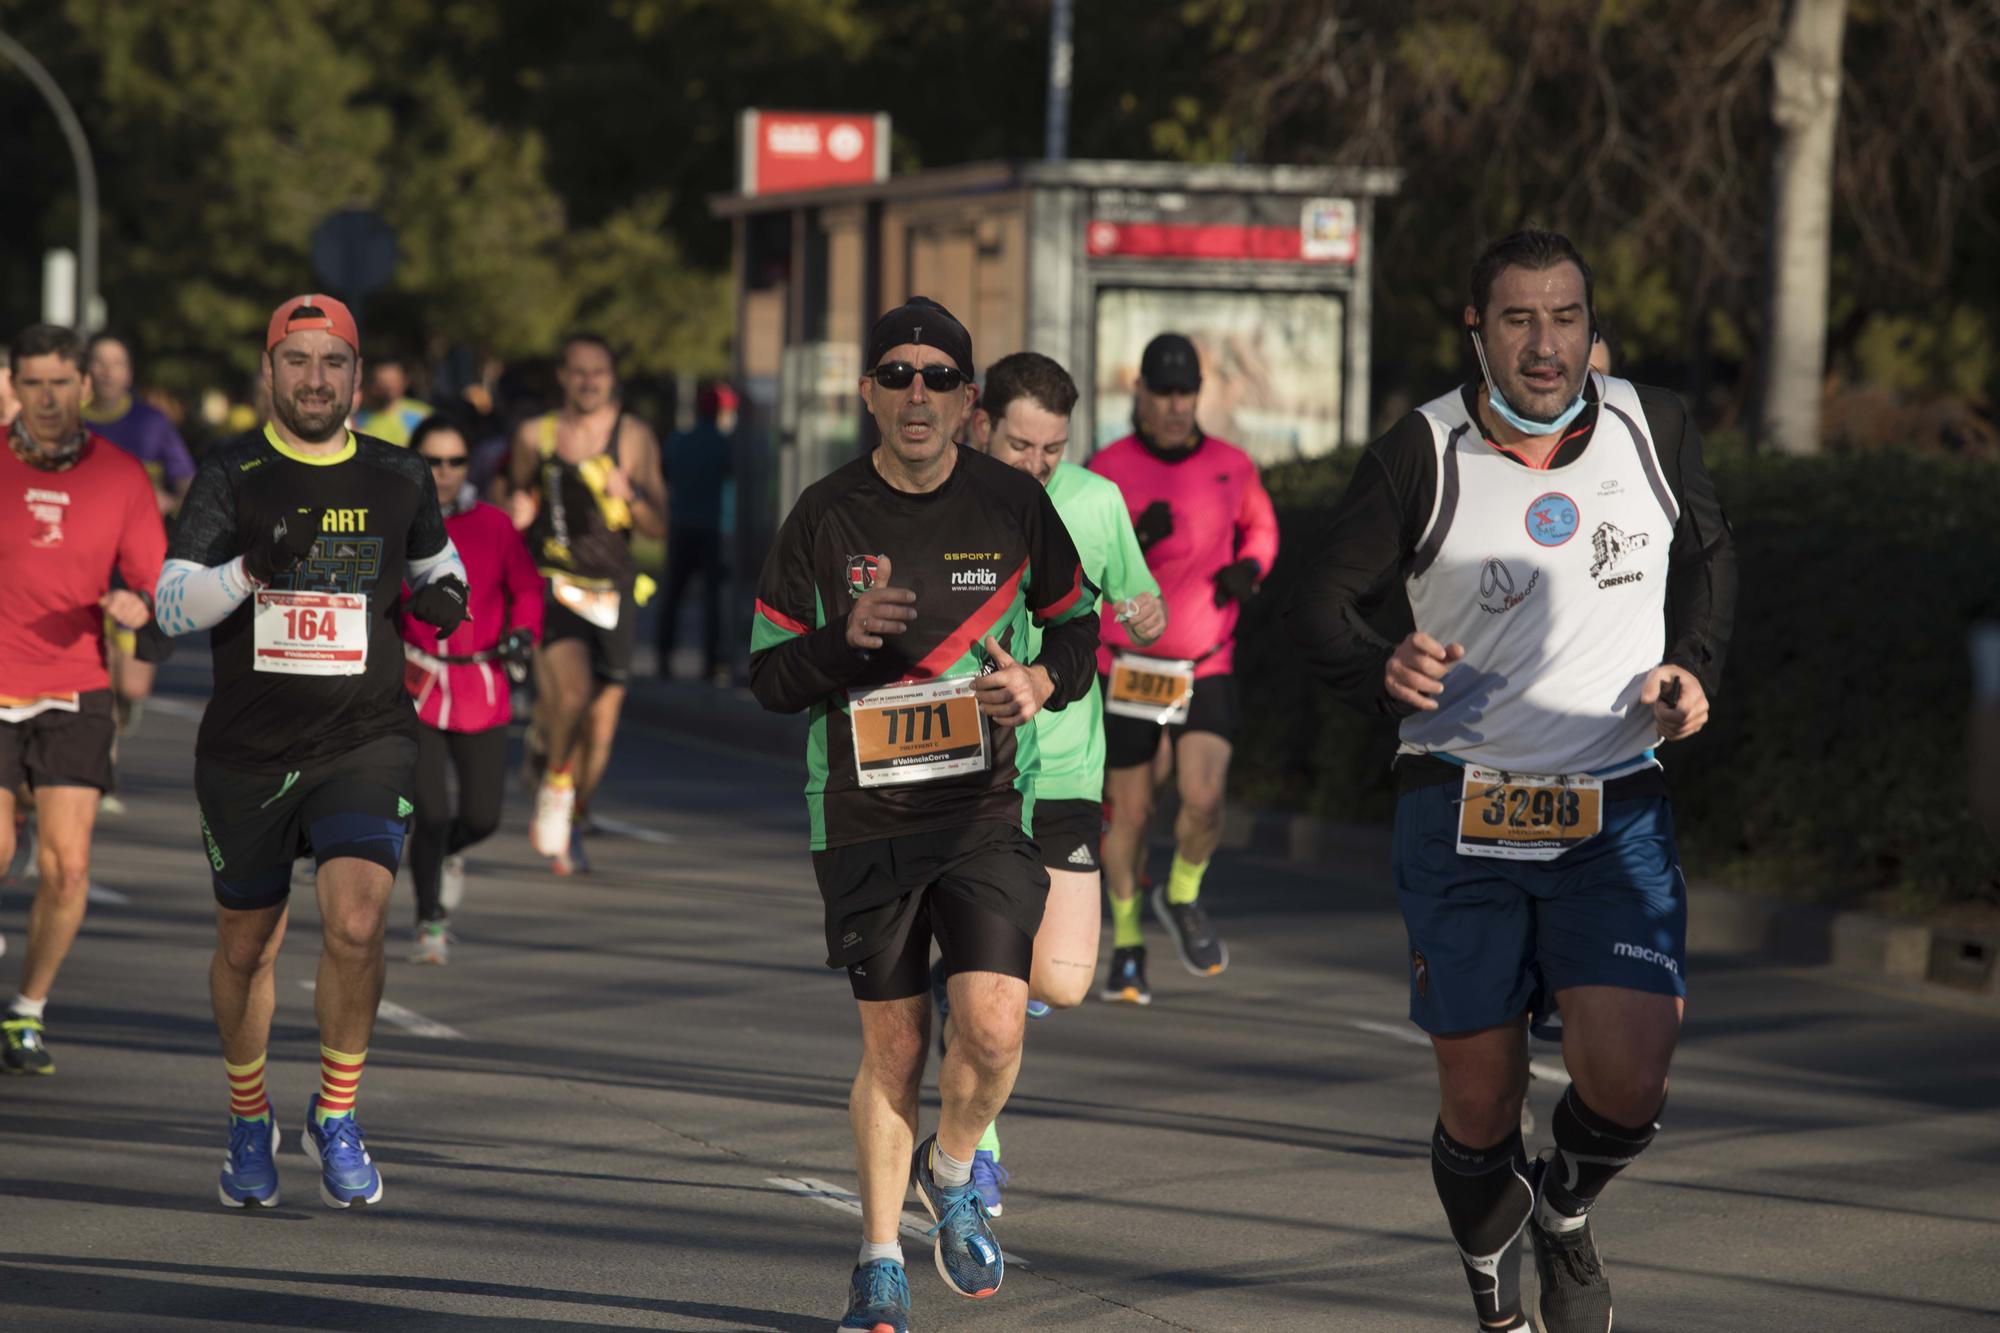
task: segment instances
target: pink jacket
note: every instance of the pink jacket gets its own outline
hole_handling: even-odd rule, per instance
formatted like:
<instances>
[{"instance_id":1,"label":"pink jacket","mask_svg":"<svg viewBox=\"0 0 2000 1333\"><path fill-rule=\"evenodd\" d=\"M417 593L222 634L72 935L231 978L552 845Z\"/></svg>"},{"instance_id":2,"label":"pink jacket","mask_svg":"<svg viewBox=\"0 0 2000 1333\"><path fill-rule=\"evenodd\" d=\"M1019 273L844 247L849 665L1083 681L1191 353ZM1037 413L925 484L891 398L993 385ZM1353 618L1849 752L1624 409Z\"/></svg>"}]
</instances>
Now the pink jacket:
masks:
<instances>
[{"instance_id":1,"label":"pink jacket","mask_svg":"<svg viewBox=\"0 0 2000 1333\"><path fill-rule=\"evenodd\" d=\"M1156 500L1169 503L1173 530L1144 553L1169 610L1169 625L1160 639L1138 651L1109 601L1102 610L1100 670L1109 673L1112 650L1135 650L1156 658L1197 660L1196 678L1232 673L1234 638L1240 608L1234 600L1215 606L1214 574L1241 558L1255 560L1260 582L1269 575L1278 551L1278 527L1272 503L1261 483L1255 463L1242 449L1210 436L1186 455L1167 460L1149 450L1131 435L1106 446L1088 461L1089 469L1117 483L1134 524Z\"/></svg>"},{"instance_id":2,"label":"pink jacket","mask_svg":"<svg viewBox=\"0 0 2000 1333\"><path fill-rule=\"evenodd\" d=\"M511 717L511 692L504 662L495 657L479 662L442 662L441 657L465 657L490 653L510 629L524 628L539 642L543 619L542 584L527 548L506 513L490 504L476 502L447 508L446 529L467 570L470 617L441 646L435 628L404 614L400 623L405 644L406 684L417 703L420 720L435 729L472 733L505 724Z\"/></svg>"}]
</instances>

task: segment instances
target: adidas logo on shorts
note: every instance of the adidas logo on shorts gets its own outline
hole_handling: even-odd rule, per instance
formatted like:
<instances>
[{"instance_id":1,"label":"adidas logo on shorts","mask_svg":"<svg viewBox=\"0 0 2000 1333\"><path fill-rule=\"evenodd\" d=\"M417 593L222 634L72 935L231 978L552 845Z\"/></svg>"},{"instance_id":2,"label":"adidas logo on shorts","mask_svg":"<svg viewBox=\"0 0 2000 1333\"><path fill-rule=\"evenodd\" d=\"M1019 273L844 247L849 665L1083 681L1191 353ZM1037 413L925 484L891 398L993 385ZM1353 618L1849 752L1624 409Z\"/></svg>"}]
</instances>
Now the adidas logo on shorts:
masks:
<instances>
[{"instance_id":1,"label":"adidas logo on shorts","mask_svg":"<svg viewBox=\"0 0 2000 1333\"><path fill-rule=\"evenodd\" d=\"M1071 852L1067 858L1067 863L1089 869L1096 869L1096 861L1090 849L1084 845L1080 845Z\"/></svg>"}]
</instances>

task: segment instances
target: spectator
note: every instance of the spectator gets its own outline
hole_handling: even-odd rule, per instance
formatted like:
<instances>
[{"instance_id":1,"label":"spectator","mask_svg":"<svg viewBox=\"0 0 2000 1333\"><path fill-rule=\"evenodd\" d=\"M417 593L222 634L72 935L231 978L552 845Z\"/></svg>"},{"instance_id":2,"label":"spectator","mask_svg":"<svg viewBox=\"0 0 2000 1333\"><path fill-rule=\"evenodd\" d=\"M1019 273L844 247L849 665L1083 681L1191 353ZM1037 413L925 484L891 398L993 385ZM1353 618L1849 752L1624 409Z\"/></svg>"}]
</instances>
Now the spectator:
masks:
<instances>
[{"instance_id":1,"label":"spectator","mask_svg":"<svg viewBox=\"0 0 2000 1333\"><path fill-rule=\"evenodd\" d=\"M671 435L663 448L670 510L665 576L666 593L657 627L658 675L669 679L684 596L691 578L698 573L702 576L704 676L726 684L729 676L720 656L722 593L722 502L724 485L731 472L731 441L727 432L734 422L738 398L727 383L716 381L703 385L696 394L694 427Z\"/></svg>"}]
</instances>

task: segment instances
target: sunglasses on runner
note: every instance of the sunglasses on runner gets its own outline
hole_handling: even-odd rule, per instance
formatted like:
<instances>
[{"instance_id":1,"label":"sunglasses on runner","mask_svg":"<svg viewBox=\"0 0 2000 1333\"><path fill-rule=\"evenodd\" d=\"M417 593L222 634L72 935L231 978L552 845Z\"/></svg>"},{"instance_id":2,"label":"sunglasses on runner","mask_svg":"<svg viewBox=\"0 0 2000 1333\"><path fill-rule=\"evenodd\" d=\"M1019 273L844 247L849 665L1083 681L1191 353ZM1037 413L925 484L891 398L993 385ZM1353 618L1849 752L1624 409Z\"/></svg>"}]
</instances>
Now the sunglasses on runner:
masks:
<instances>
[{"instance_id":1,"label":"sunglasses on runner","mask_svg":"<svg viewBox=\"0 0 2000 1333\"><path fill-rule=\"evenodd\" d=\"M908 388L920 373L927 390L938 393L947 393L958 389L971 378L954 366L939 364L926 365L920 369L906 362L896 361L881 364L866 373L883 388L898 391Z\"/></svg>"},{"instance_id":2,"label":"sunglasses on runner","mask_svg":"<svg viewBox=\"0 0 2000 1333\"><path fill-rule=\"evenodd\" d=\"M469 455L441 456L423 455L430 467L436 468L440 467L456 469L465 468L469 462Z\"/></svg>"}]
</instances>

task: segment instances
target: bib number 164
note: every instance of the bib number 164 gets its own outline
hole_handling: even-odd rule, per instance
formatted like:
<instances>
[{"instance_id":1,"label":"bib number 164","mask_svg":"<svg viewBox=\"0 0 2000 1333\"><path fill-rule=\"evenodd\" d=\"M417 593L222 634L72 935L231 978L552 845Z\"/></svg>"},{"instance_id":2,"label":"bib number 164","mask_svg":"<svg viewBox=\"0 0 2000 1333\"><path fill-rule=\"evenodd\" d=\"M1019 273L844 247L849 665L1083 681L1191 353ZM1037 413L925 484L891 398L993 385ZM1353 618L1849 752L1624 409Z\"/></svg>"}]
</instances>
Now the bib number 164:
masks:
<instances>
[{"instance_id":1,"label":"bib number 164","mask_svg":"<svg viewBox=\"0 0 2000 1333\"><path fill-rule=\"evenodd\" d=\"M317 612L311 609L288 609L283 610L286 637L298 642L334 641L339 637L338 623L335 612L331 610Z\"/></svg>"}]
</instances>

